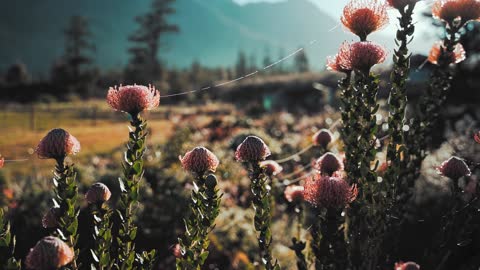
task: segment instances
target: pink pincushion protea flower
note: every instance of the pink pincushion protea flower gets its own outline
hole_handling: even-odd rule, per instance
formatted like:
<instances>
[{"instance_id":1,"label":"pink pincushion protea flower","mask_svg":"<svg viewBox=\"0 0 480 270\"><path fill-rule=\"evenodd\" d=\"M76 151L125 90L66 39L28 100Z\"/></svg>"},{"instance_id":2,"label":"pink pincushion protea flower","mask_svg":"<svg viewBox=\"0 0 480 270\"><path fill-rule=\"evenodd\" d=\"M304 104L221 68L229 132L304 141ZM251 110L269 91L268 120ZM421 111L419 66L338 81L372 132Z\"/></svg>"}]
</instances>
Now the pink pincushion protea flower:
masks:
<instances>
[{"instance_id":1,"label":"pink pincushion protea flower","mask_svg":"<svg viewBox=\"0 0 480 270\"><path fill-rule=\"evenodd\" d=\"M462 44L459 43L455 45L453 52L447 52L445 47L442 41L435 42L431 49L428 57L428 61L433 64L438 65L441 61L445 61L448 64L459 63L466 59L465 51L462 45Z\"/></svg>"},{"instance_id":2,"label":"pink pincushion protea flower","mask_svg":"<svg viewBox=\"0 0 480 270\"><path fill-rule=\"evenodd\" d=\"M421 0L387 0L388 4L396 9L401 10L403 11L407 5L411 5L415 4Z\"/></svg>"},{"instance_id":3,"label":"pink pincushion protea flower","mask_svg":"<svg viewBox=\"0 0 480 270\"><path fill-rule=\"evenodd\" d=\"M46 212L42 218L42 226L47 229L52 228L57 228L59 224L58 221L59 223L60 208L56 208L52 207Z\"/></svg>"},{"instance_id":4,"label":"pink pincushion protea flower","mask_svg":"<svg viewBox=\"0 0 480 270\"><path fill-rule=\"evenodd\" d=\"M0 159L0 169L3 168L4 164L5 161L3 157L1 158Z\"/></svg>"},{"instance_id":5,"label":"pink pincushion protea flower","mask_svg":"<svg viewBox=\"0 0 480 270\"><path fill-rule=\"evenodd\" d=\"M105 184L101 183L94 183L89 189L85 195L86 201L90 204L100 204L105 202L109 200L111 196L111 193L109 189Z\"/></svg>"},{"instance_id":6,"label":"pink pincushion protea flower","mask_svg":"<svg viewBox=\"0 0 480 270\"><path fill-rule=\"evenodd\" d=\"M38 270L57 269L68 264L73 260L74 256L74 252L68 245L58 238L51 236L47 236L40 240L30 251L26 259L25 263L28 269Z\"/></svg>"},{"instance_id":7,"label":"pink pincushion protea flower","mask_svg":"<svg viewBox=\"0 0 480 270\"><path fill-rule=\"evenodd\" d=\"M269 156L271 155L271 151L262 139L256 136L248 136L237 148L235 153L235 157L237 161L244 162L257 162L265 160Z\"/></svg>"},{"instance_id":8,"label":"pink pincushion protea flower","mask_svg":"<svg viewBox=\"0 0 480 270\"><path fill-rule=\"evenodd\" d=\"M480 0L436 0L432 7L432 14L434 18L442 20L449 24L451 26L455 25L455 21L460 20L457 26L461 26L470 21L480 19Z\"/></svg>"},{"instance_id":9,"label":"pink pincushion protea flower","mask_svg":"<svg viewBox=\"0 0 480 270\"><path fill-rule=\"evenodd\" d=\"M64 158L69 155L73 155L77 154L80 150L80 144L78 140L72 135L63 129L58 128L50 131L40 142L37 147L35 151L39 158L46 159L53 159L60 160Z\"/></svg>"},{"instance_id":10,"label":"pink pincushion protea flower","mask_svg":"<svg viewBox=\"0 0 480 270\"><path fill-rule=\"evenodd\" d=\"M322 175L326 175L331 176L337 171L341 171L345 168L341 160L334 154L330 152L328 152L323 155L316 161L315 162L313 167L318 170L319 170Z\"/></svg>"},{"instance_id":11,"label":"pink pincushion protea flower","mask_svg":"<svg viewBox=\"0 0 480 270\"><path fill-rule=\"evenodd\" d=\"M208 172L214 172L219 164L219 160L211 151L204 147L195 147L194 149L186 153L183 157L179 156L182 166L185 170L191 173L198 175L202 175Z\"/></svg>"},{"instance_id":12,"label":"pink pincushion protea flower","mask_svg":"<svg viewBox=\"0 0 480 270\"><path fill-rule=\"evenodd\" d=\"M394 270L420 270L420 266L414 262L397 262L399 263L395 263L395 267Z\"/></svg>"},{"instance_id":13,"label":"pink pincushion protea flower","mask_svg":"<svg viewBox=\"0 0 480 270\"><path fill-rule=\"evenodd\" d=\"M438 173L443 176L456 180L462 177L471 175L471 172L469 168L463 159L460 158L455 156L452 156L447 160L442 163L437 169Z\"/></svg>"},{"instance_id":14,"label":"pink pincushion protea flower","mask_svg":"<svg viewBox=\"0 0 480 270\"><path fill-rule=\"evenodd\" d=\"M327 69L329 70L346 73L350 73L352 71L351 58L351 53L350 44L347 42L343 42L340 47L338 53L333 57L328 57L327 60Z\"/></svg>"},{"instance_id":15,"label":"pink pincushion protea flower","mask_svg":"<svg viewBox=\"0 0 480 270\"><path fill-rule=\"evenodd\" d=\"M331 132L327 129L321 129L312 136L313 144L316 145L320 146L325 149L326 149L328 145L332 140L333 136Z\"/></svg>"},{"instance_id":16,"label":"pink pincushion protea flower","mask_svg":"<svg viewBox=\"0 0 480 270\"><path fill-rule=\"evenodd\" d=\"M375 65L384 62L386 58L387 54L385 49L381 46L372 42L364 41L366 42L356 42L351 45L351 60L352 66L354 70L358 70L366 74L368 74L371 68Z\"/></svg>"},{"instance_id":17,"label":"pink pincushion protea flower","mask_svg":"<svg viewBox=\"0 0 480 270\"><path fill-rule=\"evenodd\" d=\"M304 199L315 207L336 208L343 208L356 199L358 192L356 185L350 186L344 179L336 177L326 176L319 174L315 174L308 178L304 186Z\"/></svg>"},{"instance_id":18,"label":"pink pincushion protea flower","mask_svg":"<svg viewBox=\"0 0 480 270\"><path fill-rule=\"evenodd\" d=\"M345 6L341 20L342 24L353 33L360 37L361 41L365 41L368 35L380 29L388 24L389 18L387 12L387 8L386 4L378 0L352 0Z\"/></svg>"},{"instance_id":19,"label":"pink pincushion protea flower","mask_svg":"<svg viewBox=\"0 0 480 270\"><path fill-rule=\"evenodd\" d=\"M134 116L141 112L146 110L150 110L159 106L160 99L160 95L158 90L156 90L154 86L130 85L126 85L128 86L112 87L108 90L107 98L107 102L114 110L122 111Z\"/></svg>"},{"instance_id":20,"label":"pink pincushion protea flower","mask_svg":"<svg viewBox=\"0 0 480 270\"><path fill-rule=\"evenodd\" d=\"M275 161L271 160L267 160L265 161L260 162L260 167L264 168L266 174L271 177L271 176L275 176L283 171L283 167Z\"/></svg>"},{"instance_id":21,"label":"pink pincushion protea flower","mask_svg":"<svg viewBox=\"0 0 480 270\"><path fill-rule=\"evenodd\" d=\"M287 186L284 192L285 199L289 202L292 203L298 203L304 200L304 188L303 186L295 185L289 185L291 186Z\"/></svg>"},{"instance_id":22,"label":"pink pincushion protea flower","mask_svg":"<svg viewBox=\"0 0 480 270\"><path fill-rule=\"evenodd\" d=\"M478 131L478 132L474 134L474 139L479 145L480 143L480 131ZM0 167L1 169L1 165Z\"/></svg>"}]
</instances>

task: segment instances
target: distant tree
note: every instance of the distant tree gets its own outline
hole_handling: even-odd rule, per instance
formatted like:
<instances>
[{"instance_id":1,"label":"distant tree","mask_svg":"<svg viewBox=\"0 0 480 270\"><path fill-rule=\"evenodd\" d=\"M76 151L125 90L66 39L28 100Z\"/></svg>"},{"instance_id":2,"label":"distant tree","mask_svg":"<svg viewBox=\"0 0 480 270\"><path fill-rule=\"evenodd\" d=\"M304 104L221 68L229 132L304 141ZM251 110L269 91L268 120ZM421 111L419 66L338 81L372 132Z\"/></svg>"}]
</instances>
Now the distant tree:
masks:
<instances>
[{"instance_id":1,"label":"distant tree","mask_svg":"<svg viewBox=\"0 0 480 270\"><path fill-rule=\"evenodd\" d=\"M270 56L270 49L266 47L264 53L264 55L262 63L263 67L266 67L272 64L272 60ZM272 70L268 69L264 72L271 73L271 71Z\"/></svg>"},{"instance_id":2,"label":"distant tree","mask_svg":"<svg viewBox=\"0 0 480 270\"><path fill-rule=\"evenodd\" d=\"M252 53L249 58L248 65L248 72L250 73L255 71L256 69L257 71L257 59L255 54L253 53Z\"/></svg>"},{"instance_id":3,"label":"distant tree","mask_svg":"<svg viewBox=\"0 0 480 270\"><path fill-rule=\"evenodd\" d=\"M240 51L238 55L236 66L236 75L237 77L245 75L247 72L248 67L247 66L247 59L245 53L242 51Z\"/></svg>"},{"instance_id":4,"label":"distant tree","mask_svg":"<svg viewBox=\"0 0 480 270\"><path fill-rule=\"evenodd\" d=\"M202 83L203 71L202 67L199 61L198 60L194 60L191 65L189 75L189 80L192 85L192 86L197 87Z\"/></svg>"},{"instance_id":5,"label":"distant tree","mask_svg":"<svg viewBox=\"0 0 480 270\"><path fill-rule=\"evenodd\" d=\"M128 38L135 45L129 49L131 56L130 62L126 71L126 78L131 81L141 83L146 83L160 79L163 72L162 67L162 63L158 56L159 49L162 48L161 39L165 33L175 33L179 31L178 26L168 22L167 17L175 13L175 9L171 7L175 0L153 0L150 11L144 15L136 17L136 21L140 26L138 30Z\"/></svg>"},{"instance_id":6,"label":"distant tree","mask_svg":"<svg viewBox=\"0 0 480 270\"><path fill-rule=\"evenodd\" d=\"M294 60L295 71L299 72L300 73L308 72L309 70L309 64L307 56L305 52L305 50L302 50L296 54Z\"/></svg>"},{"instance_id":7,"label":"distant tree","mask_svg":"<svg viewBox=\"0 0 480 270\"><path fill-rule=\"evenodd\" d=\"M22 63L16 63L9 67L6 72L5 77L5 81L8 85L15 86L28 84L30 80L30 76L27 69L26 65Z\"/></svg>"},{"instance_id":8,"label":"distant tree","mask_svg":"<svg viewBox=\"0 0 480 270\"><path fill-rule=\"evenodd\" d=\"M285 66L284 61L280 62L273 67L273 72L277 74L283 74L287 72L287 68ZM285 51L282 47L279 51L279 56L278 60L286 58L285 57Z\"/></svg>"},{"instance_id":9,"label":"distant tree","mask_svg":"<svg viewBox=\"0 0 480 270\"><path fill-rule=\"evenodd\" d=\"M95 51L95 46L91 40L92 36L87 18L80 16L72 16L67 27L64 32L65 36L65 51L64 58L69 69L73 80L78 81L82 79L83 67L93 62L93 58L87 53Z\"/></svg>"}]
</instances>

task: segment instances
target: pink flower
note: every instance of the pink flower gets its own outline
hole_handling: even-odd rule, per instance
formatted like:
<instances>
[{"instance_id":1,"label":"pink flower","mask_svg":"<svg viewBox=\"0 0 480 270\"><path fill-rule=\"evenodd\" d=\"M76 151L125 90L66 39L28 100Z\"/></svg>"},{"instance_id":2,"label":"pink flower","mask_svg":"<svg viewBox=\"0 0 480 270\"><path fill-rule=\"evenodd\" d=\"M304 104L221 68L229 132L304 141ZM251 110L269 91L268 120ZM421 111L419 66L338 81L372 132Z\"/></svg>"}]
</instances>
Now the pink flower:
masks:
<instances>
[{"instance_id":1,"label":"pink flower","mask_svg":"<svg viewBox=\"0 0 480 270\"><path fill-rule=\"evenodd\" d=\"M338 171L342 171L344 168L343 162L334 154L330 152L328 152L323 155L316 161L315 162L313 167L318 170L319 170L322 175L326 175L331 176L336 172Z\"/></svg>"},{"instance_id":2,"label":"pink flower","mask_svg":"<svg viewBox=\"0 0 480 270\"><path fill-rule=\"evenodd\" d=\"M182 257L182 253L180 244L177 244L172 247L171 246L172 254L173 254L175 258L180 258Z\"/></svg>"},{"instance_id":3,"label":"pink flower","mask_svg":"<svg viewBox=\"0 0 480 270\"><path fill-rule=\"evenodd\" d=\"M346 73L350 73L352 71L351 58L351 51L350 47L351 45L347 42L343 42L340 47L338 53L333 57L328 57L327 60L327 69L329 70Z\"/></svg>"},{"instance_id":4,"label":"pink flower","mask_svg":"<svg viewBox=\"0 0 480 270\"><path fill-rule=\"evenodd\" d=\"M3 157L1 158L0 159L0 169L3 168L4 164L5 161Z\"/></svg>"},{"instance_id":5,"label":"pink flower","mask_svg":"<svg viewBox=\"0 0 480 270\"><path fill-rule=\"evenodd\" d=\"M480 144L480 131L478 131L478 132L474 134L474 140L478 143ZM1 169L1 165L0 167Z\"/></svg>"},{"instance_id":6,"label":"pink flower","mask_svg":"<svg viewBox=\"0 0 480 270\"><path fill-rule=\"evenodd\" d=\"M459 43L455 45L453 52L447 52L445 46L444 46L442 41L435 42L431 49L427 60L433 64L437 65L442 61L443 61L448 64L459 63L466 59L464 47Z\"/></svg>"},{"instance_id":7,"label":"pink flower","mask_svg":"<svg viewBox=\"0 0 480 270\"><path fill-rule=\"evenodd\" d=\"M393 7L399 10L401 10L403 11L407 5L411 5L416 4L416 3L421 0L387 0L388 4Z\"/></svg>"},{"instance_id":8,"label":"pink flower","mask_svg":"<svg viewBox=\"0 0 480 270\"><path fill-rule=\"evenodd\" d=\"M68 155L73 155L77 154L80 150L80 144L78 140L72 135L63 129L58 128L52 130L41 140L36 149L36 152L39 158L46 159L57 159L55 160L64 159Z\"/></svg>"},{"instance_id":9,"label":"pink flower","mask_svg":"<svg viewBox=\"0 0 480 270\"><path fill-rule=\"evenodd\" d=\"M25 263L28 269L40 270L53 269L57 269L68 264L73 260L74 256L74 252L68 245L58 238L51 236L47 236L40 240L30 251L26 259Z\"/></svg>"},{"instance_id":10,"label":"pink flower","mask_svg":"<svg viewBox=\"0 0 480 270\"><path fill-rule=\"evenodd\" d=\"M304 186L304 199L315 207L336 208L343 208L356 199L358 192L356 185L350 186L344 179L336 177L326 176L317 173L307 179Z\"/></svg>"},{"instance_id":11,"label":"pink flower","mask_svg":"<svg viewBox=\"0 0 480 270\"><path fill-rule=\"evenodd\" d=\"M257 162L265 160L269 156L271 155L270 149L268 147L260 137L254 136L248 136L237 148L235 153L235 157L237 161L244 162Z\"/></svg>"},{"instance_id":12,"label":"pink flower","mask_svg":"<svg viewBox=\"0 0 480 270\"><path fill-rule=\"evenodd\" d=\"M365 41L367 36L371 33L380 29L388 24L389 18L387 12L387 8L386 4L378 0L352 0L345 6L341 20L342 24L353 33L360 37L361 41Z\"/></svg>"},{"instance_id":13,"label":"pink flower","mask_svg":"<svg viewBox=\"0 0 480 270\"><path fill-rule=\"evenodd\" d=\"M351 61L353 69L361 71L367 74L372 67L377 64L384 62L386 58L387 54L385 49L381 46L372 42L364 41L366 42L356 42L351 45Z\"/></svg>"},{"instance_id":14,"label":"pink flower","mask_svg":"<svg viewBox=\"0 0 480 270\"><path fill-rule=\"evenodd\" d=\"M438 168L437 166L437 171L443 176L456 180L462 177L471 175L471 172L469 168L463 159L460 158L455 156L452 156L447 160L442 163Z\"/></svg>"},{"instance_id":15,"label":"pink flower","mask_svg":"<svg viewBox=\"0 0 480 270\"><path fill-rule=\"evenodd\" d=\"M304 188L303 186L293 185L289 185L291 186L287 186L284 192L285 199L289 202L292 203L298 203L304 200Z\"/></svg>"},{"instance_id":16,"label":"pink flower","mask_svg":"<svg viewBox=\"0 0 480 270\"><path fill-rule=\"evenodd\" d=\"M56 208L52 207L46 212L42 218L42 226L47 229L50 228L57 228L59 224L58 221L60 213L60 208Z\"/></svg>"},{"instance_id":17,"label":"pink flower","mask_svg":"<svg viewBox=\"0 0 480 270\"><path fill-rule=\"evenodd\" d=\"M100 204L105 202L109 200L111 196L111 193L109 189L105 184L101 183L94 183L89 189L85 195L86 201L90 204Z\"/></svg>"},{"instance_id":18,"label":"pink flower","mask_svg":"<svg viewBox=\"0 0 480 270\"><path fill-rule=\"evenodd\" d=\"M260 167L264 168L266 174L271 177L272 176L274 176L278 174L283 170L282 166L275 161L271 160L268 160L260 162Z\"/></svg>"},{"instance_id":19,"label":"pink flower","mask_svg":"<svg viewBox=\"0 0 480 270\"><path fill-rule=\"evenodd\" d=\"M395 270L420 270L420 266L414 262L397 262L399 263L395 263Z\"/></svg>"},{"instance_id":20,"label":"pink flower","mask_svg":"<svg viewBox=\"0 0 480 270\"><path fill-rule=\"evenodd\" d=\"M473 20L480 20L480 0L436 0L432 7L432 14L434 18L442 20L449 24L452 27L458 18L460 21L458 25L461 26L466 23Z\"/></svg>"},{"instance_id":21,"label":"pink flower","mask_svg":"<svg viewBox=\"0 0 480 270\"><path fill-rule=\"evenodd\" d=\"M179 156L182 166L185 170L191 173L199 175L203 175L207 171L214 172L219 164L218 158L210 151L204 147L195 147L194 149L186 153L184 157Z\"/></svg>"},{"instance_id":22,"label":"pink flower","mask_svg":"<svg viewBox=\"0 0 480 270\"><path fill-rule=\"evenodd\" d=\"M130 85L126 85L128 86L112 87L108 90L107 98L107 102L112 108L116 110L121 111L128 113L133 116L145 110L150 110L155 108L159 106L160 99L160 95L158 90L156 90L154 86Z\"/></svg>"},{"instance_id":23,"label":"pink flower","mask_svg":"<svg viewBox=\"0 0 480 270\"><path fill-rule=\"evenodd\" d=\"M321 129L312 136L313 144L316 145L320 146L325 149L326 149L328 145L332 140L333 136L331 132L327 129Z\"/></svg>"}]
</instances>

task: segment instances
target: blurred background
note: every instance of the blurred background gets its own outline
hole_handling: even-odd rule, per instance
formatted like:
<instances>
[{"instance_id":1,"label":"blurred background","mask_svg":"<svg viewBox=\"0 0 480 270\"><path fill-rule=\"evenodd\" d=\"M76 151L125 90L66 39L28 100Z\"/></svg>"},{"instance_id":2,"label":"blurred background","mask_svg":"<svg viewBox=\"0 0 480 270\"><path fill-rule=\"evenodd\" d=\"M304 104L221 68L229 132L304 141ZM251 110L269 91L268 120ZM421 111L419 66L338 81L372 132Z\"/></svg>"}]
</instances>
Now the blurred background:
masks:
<instances>
[{"instance_id":1,"label":"blurred background","mask_svg":"<svg viewBox=\"0 0 480 270\"><path fill-rule=\"evenodd\" d=\"M118 196L117 179L121 172L122 153L127 137L127 116L109 109L104 100L108 87L123 84L153 84L162 94L160 109L148 113L150 133L145 180L138 220L141 230L137 245L142 249L158 248L162 258L160 269L172 269L174 260L170 250L183 230L182 220L191 187L188 176L181 169L177 157L196 145L205 145L221 159L219 173L224 199L217 227L212 236L212 251L207 269L253 269L256 256L255 236L251 226L253 215L249 202L248 179L241 166L233 161L233 151L248 133L263 137L272 150L274 160L285 158L309 145L311 135L321 128L331 128L338 138L338 94L335 89L340 75L325 70L326 56L335 55L342 41L355 41L354 36L346 32L340 22L341 11L348 1L300 0L94 0L72 1L45 0L41 1L3 1L0 13L0 153L8 161L0 173L0 206L9 206L13 227L18 239L17 257L22 258L40 237L49 232L41 228L41 217L50 205L52 161L37 160L33 152L38 141L52 128L62 127L78 138L82 146L80 154L74 157L82 192L92 183L102 181ZM433 167L454 153L478 164L478 145L471 147L471 133L479 128L480 74L480 24L472 23L464 30L462 41L468 59L457 66L453 86L443 116L442 127L434 137L438 148L425 162L423 175L417 186L417 195L412 203L412 220L424 218L442 207L439 199L447 190L445 181L436 176ZM285 269L293 269L294 253L288 248L293 231L293 209L283 198L282 193L286 184L303 179L308 173L308 164L322 153L312 150L283 164L284 170L275 180L276 207L275 220L275 253ZM427 85L431 67L426 61L430 46L444 35L442 28L431 19L429 1L421 1L415 10L416 34L410 46L413 53L408 93L411 104L415 104ZM422 244L409 245L408 240L421 239L425 243L429 242L428 224L413 223L406 230L402 257L422 263ZM372 35L372 39L393 52L397 12L390 10L390 26ZM379 95L383 107L388 96L390 64L390 60L375 68L383 79ZM467 260L477 246L470 245L461 258ZM389 113L382 109L378 117L380 126ZM341 142L331 145L333 151L341 149ZM479 171L471 177L476 181Z\"/></svg>"}]
</instances>

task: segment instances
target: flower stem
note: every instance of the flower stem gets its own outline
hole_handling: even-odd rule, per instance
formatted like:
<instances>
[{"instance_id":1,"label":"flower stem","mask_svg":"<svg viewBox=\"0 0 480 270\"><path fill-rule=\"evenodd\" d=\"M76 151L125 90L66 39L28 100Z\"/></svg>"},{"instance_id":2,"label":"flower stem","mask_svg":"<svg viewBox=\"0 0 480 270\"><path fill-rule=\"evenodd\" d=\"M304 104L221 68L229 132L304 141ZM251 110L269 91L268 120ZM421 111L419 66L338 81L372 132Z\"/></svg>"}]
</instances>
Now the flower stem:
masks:
<instances>
[{"instance_id":1,"label":"flower stem","mask_svg":"<svg viewBox=\"0 0 480 270\"><path fill-rule=\"evenodd\" d=\"M112 224L110 221L110 216L112 215L112 211L108 209L103 209L101 204L96 206L91 205L91 212L93 217L94 227L94 232L93 237L95 242L95 246L93 250L91 250L95 262L95 268L99 270L106 270L112 268L112 262L110 253L110 249L112 242L112 234L111 232Z\"/></svg>"}]
</instances>

